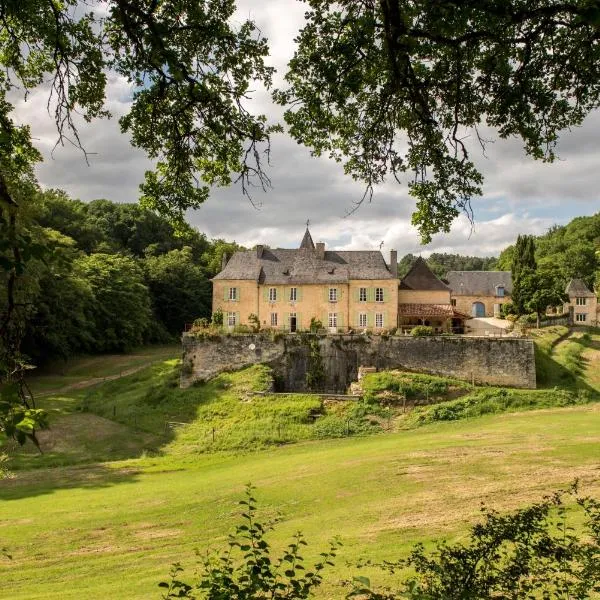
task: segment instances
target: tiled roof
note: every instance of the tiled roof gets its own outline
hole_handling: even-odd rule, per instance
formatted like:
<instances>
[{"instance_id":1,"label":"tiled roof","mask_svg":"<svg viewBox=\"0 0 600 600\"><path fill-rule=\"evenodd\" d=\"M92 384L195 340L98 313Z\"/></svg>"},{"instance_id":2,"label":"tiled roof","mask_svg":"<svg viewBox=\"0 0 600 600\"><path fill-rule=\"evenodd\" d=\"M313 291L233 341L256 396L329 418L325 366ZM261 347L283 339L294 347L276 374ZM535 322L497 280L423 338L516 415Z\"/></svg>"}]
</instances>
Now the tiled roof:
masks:
<instances>
[{"instance_id":1,"label":"tiled roof","mask_svg":"<svg viewBox=\"0 0 600 600\"><path fill-rule=\"evenodd\" d=\"M409 303L400 303L398 309L398 313L400 317L418 317L457 318L469 318L468 316L456 311L450 304L431 304Z\"/></svg>"},{"instance_id":2,"label":"tiled roof","mask_svg":"<svg viewBox=\"0 0 600 600\"><path fill-rule=\"evenodd\" d=\"M465 295L472 296L496 296L496 287L504 287L506 296L512 294L512 279L510 271L449 271L446 277L449 286L452 291L452 295L457 296Z\"/></svg>"},{"instance_id":3,"label":"tiled roof","mask_svg":"<svg viewBox=\"0 0 600 600\"><path fill-rule=\"evenodd\" d=\"M316 251L309 248L291 249L272 249L264 248L261 258L258 258L256 250L240 251L235 253L222 271L214 277L214 280L254 280L262 284L294 284L342 283L351 280L397 279L395 275L390 272L381 253L377 251L325 251L323 259L318 258Z\"/></svg>"},{"instance_id":4,"label":"tiled roof","mask_svg":"<svg viewBox=\"0 0 600 600\"><path fill-rule=\"evenodd\" d=\"M571 279L566 288L565 292L571 297L595 297L595 295L587 286L583 280L578 278L573 278L575 279Z\"/></svg>"},{"instance_id":5,"label":"tiled roof","mask_svg":"<svg viewBox=\"0 0 600 600\"><path fill-rule=\"evenodd\" d=\"M405 277L400 281L400 289L430 291L447 291L448 287L433 273L423 258L418 257Z\"/></svg>"}]
</instances>

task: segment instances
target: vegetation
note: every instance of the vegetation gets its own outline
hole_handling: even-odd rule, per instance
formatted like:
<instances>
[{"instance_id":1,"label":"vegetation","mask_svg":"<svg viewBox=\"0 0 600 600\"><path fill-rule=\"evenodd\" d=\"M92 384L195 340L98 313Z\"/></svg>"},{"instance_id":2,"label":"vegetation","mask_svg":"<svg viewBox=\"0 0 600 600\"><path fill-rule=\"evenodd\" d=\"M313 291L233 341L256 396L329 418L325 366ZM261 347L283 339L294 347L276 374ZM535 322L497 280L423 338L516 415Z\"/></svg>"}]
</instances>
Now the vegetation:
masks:
<instances>
[{"instance_id":1,"label":"vegetation","mask_svg":"<svg viewBox=\"0 0 600 600\"><path fill-rule=\"evenodd\" d=\"M229 536L227 550L207 556L203 562L199 580L191 585L177 578L183 569L178 562L172 566L170 580L158 585L166 590L162 598L196 598L200 597L214 600L268 598L275 600L298 600L310 597L323 580L323 570L332 565L340 543L333 541L327 551L320 554L320 560L307 570L301 553L307 544L301 533L297 533L279 558L271 557L272 550L264 535L274 527L271 523L264 524L259 521L253 487L248 484L245 499L239 502L243 507L242 524L236 526L235 533Z\"/></svg>"},{"instance_id":2,"label":"vegetation","mask_svg":"<svg viewBox=\"0 0 600 600\"><path fill-rule=\"evenodd\" d=\"M496 257L486 257L464 256L456 254L442 253L432 253L426 260L429 267L439 278L444 278L449 271L488 271L495 270L496 266ZM410 268L417 257L410 253L403 256L398 263L398 276L401 278L407 274Z\"/></svg>"},{"instance_id":3,"label":"vegetation","mask_svg":"<svg viewBox=\"0 0 600 600\"><path fill-rule=\"evenodd\" d=\"M434 333L433 327L424 325L418 325L411 329L410 336L417 337L423 337L432 336Z\"/></svg>"}]
</instances>

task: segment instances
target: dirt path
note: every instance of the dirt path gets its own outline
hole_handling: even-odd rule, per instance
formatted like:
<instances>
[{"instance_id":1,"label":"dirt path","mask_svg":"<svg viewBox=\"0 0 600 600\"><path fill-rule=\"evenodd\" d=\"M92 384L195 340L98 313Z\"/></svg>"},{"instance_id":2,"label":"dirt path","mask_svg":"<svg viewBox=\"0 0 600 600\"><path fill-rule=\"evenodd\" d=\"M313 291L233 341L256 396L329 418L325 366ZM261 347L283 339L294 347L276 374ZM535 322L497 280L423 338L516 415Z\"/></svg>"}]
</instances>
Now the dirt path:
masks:
<instances>
[{"instance_id":1,"label":"dirt path","mask_svg":"<svg viewBox=\"0 0 600 600\"><path fill-rule=\"evenodd\" d=\"M56 389L34 394L36 398L49 396L91 387L98 384L114 380L131 375L153 364L158 361L153 360L138 366L123 370L117 374L100 377L91 378L79 381Z\"/></svg>"}]
</instances>

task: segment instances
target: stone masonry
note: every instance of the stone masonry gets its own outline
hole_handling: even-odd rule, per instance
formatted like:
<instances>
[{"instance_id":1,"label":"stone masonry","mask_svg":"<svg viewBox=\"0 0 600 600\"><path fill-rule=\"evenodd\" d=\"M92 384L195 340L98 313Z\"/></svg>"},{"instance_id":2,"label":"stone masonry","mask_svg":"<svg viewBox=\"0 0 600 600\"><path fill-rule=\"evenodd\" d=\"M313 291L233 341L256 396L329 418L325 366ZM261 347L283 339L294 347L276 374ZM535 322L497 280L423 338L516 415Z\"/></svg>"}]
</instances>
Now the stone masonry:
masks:
<instances>
[{"instance_id":1,"label":"stone masonry","mask_svg":"<svg viewBox=\"0 0 600 600\"><path fill-rule=\"evenodd\" d=\"M335 335L287 334L243 334L215 336L210 338L183 335L183 362L181 386L186 387L198 381L207 380L222 372L239 369L253 364L264 363L273 366L277 388L281 391L306 391L306 372L316 351L320 357L323 374L320 391L343 393L352 381L357 380L359 366L374 367L378 370L402 369L458 378L482 384L535 389L535 363L533 342L527 339L444 336L422 337L367 335Z\"/></svg>"}]
</instances>

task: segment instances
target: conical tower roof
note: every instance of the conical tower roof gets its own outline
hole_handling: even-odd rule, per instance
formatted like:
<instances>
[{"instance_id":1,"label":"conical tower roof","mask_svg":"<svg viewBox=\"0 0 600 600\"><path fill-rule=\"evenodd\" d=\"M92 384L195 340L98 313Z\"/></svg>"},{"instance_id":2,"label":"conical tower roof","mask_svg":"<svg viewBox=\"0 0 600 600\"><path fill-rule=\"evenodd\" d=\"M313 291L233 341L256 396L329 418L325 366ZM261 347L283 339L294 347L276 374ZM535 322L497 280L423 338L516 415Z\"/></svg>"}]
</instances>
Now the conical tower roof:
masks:
<instances>
[{"instance_id":1,"label":"conical tower roof","mask_svg":"<svg viewBox=\"0 0 600 600\"><path fill-rule=\"evenodd\" d=\"M302 249L308 249L312 250L316 249L314 244L310 233L308 227L307 228L304 235L304 236L300 245L301 250Z\"/></svg>"}]
</instances>

